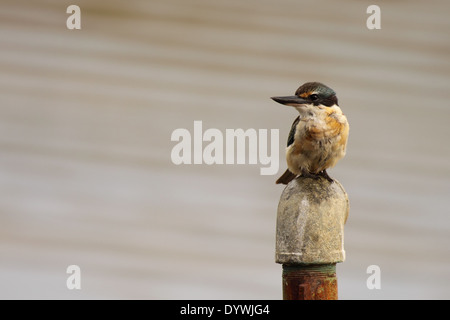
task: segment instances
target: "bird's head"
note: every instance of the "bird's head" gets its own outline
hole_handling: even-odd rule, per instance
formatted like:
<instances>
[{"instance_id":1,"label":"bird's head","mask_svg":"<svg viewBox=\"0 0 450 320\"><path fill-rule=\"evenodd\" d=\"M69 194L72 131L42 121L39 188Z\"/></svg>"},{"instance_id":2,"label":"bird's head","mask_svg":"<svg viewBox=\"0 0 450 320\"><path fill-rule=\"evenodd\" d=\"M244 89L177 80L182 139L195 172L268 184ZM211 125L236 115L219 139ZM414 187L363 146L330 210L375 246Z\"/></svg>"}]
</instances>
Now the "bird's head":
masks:
<instances>
[{"instance_id":1,"label":"bird's head","mask_svg":"<svg viewBox=\"0 0 450 320\"><path fill-rule=\"evenodd\" d=\"M317 82L307 82L298 88L294 96L290 96L272 97L273 100L281 104L295 107L299 111L301 116L312 116L318 112L327 108L338 106L338 100L336 94L332 89L321 83Z\"/></svg>"}]
</instances>

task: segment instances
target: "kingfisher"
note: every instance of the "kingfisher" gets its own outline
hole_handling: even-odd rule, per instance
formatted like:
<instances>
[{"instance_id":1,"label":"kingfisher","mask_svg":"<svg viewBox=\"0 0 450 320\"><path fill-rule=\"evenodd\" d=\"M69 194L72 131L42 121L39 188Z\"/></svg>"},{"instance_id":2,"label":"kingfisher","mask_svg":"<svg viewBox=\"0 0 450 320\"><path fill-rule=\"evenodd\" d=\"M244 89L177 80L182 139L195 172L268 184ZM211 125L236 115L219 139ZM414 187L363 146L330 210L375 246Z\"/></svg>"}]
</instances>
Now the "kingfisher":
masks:
<instances>
[{"instance_id":1,"label":"kingfisher","mask_svg":"<svg viewBox=\"0 0 450 320\"><path fill-rule=\"evenodd\" d=\"M275 101L281 104L293 107L300 113L293 123L288 138L286 152L286 157L288 169L275 183L287 184L299 175L315 179L323 177L330 182L335 181L328 174L326 170L332 167L345 156L349 129L349 125L346 117L338 105L338 100L334 90L319 82L307 82L297 89L294 96L270 97Z\"/></svg>"}]
</instances>

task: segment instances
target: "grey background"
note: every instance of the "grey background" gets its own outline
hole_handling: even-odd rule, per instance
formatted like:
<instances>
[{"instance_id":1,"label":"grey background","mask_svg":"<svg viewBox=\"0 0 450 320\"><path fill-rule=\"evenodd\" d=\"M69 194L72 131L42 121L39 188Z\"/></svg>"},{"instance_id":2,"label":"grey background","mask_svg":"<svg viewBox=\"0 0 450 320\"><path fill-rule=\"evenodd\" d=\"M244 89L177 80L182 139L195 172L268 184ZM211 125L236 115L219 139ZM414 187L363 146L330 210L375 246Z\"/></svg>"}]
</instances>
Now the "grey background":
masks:
<instances>
[{"instance_id":1,"label":"grey background","mask_svg":"<svg viewBox=\"0 0 450 320\"><path fill-rule=\"evenodd\" d=\"M351 207L345 233L346 262L338 265L340 299L446 299L450 298L449 201L450 182L449 145L450 26L448 1L392 1L375 3L381 6L381 30L366 29L368 1L229 0L225 1L190 0L76 1L82 11L82 30L66 29L67 8L73 1L2 1L0 16L0 298L121 299L281 299L281 266L274 263L276 207L283 187L275 185L276 176L260 176L259 165L173 165L170 159L172 131L180 127L193 131L193 120L203 120L203 129L280 129L280 174L285 170L284 145L296 111L270 101L269 96L293 94L300 83L320 80L334 89L351 126L347 157L328 173L342 183L349 195ZM72 264L81 266L81 290L66 289L66 267ZM368 290L366 267L375 264L381 267L381 290Z\"/></svg>"}]
</instances>

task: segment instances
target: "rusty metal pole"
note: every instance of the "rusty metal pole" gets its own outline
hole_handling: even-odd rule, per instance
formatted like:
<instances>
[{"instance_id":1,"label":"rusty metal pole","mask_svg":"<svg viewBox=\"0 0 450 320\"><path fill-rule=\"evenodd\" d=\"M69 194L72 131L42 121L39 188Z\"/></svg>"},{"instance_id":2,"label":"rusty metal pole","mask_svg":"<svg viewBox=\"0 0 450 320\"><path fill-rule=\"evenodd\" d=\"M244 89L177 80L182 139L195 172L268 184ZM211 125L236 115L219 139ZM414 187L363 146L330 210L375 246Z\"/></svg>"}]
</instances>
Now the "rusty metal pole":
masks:
<instances>
[{"instance_id":1,"label":"rusty metal pole","mask_svg":"<svg viewBox=\"0 0 450 320\"><path fill-rule=\"evenodd\" d=\"M344 225L348 217L349 207L348 197L343 187L338 181L330 182L323 178L315 179L299 177L287 185L281 196L278 208L276 236L276 262L283 265L282 279L283 287L283 300L338 300L336 268L336 263L345 261L344 240Z\"/></svg>"},{"instance_id":2,"label":"rusty metal pole","mask_svg":"<svg viewBox=\"0 0 450 320\"><path fill-rule=\"evenodd\" d=\"M316 265L283 265L283 273L282 277L283 287L283 300L336 300L338 299L336 269L336 264L318 264Z\"/></svg>"}]
</instances>

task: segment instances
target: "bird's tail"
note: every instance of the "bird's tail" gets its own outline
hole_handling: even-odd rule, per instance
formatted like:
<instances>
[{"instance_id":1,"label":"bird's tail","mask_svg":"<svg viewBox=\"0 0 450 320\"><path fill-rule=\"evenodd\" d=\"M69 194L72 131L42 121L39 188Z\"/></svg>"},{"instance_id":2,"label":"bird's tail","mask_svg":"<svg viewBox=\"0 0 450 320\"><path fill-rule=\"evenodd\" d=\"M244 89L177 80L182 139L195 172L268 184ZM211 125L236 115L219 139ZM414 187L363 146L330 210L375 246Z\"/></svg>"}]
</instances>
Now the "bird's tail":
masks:
<instances>
[{"instance_id":1,"label":"bird's tail","mask_svg":"<svg viewBox=\"0 0 450 320\"><path fill-rule=\"evenodd\" d=\"M286 184L286 185L291 181L296 178L297 175L293 173L288 169L283 173L283 174L276 182L276 184Z\"/></svg>"}]
</instances>

